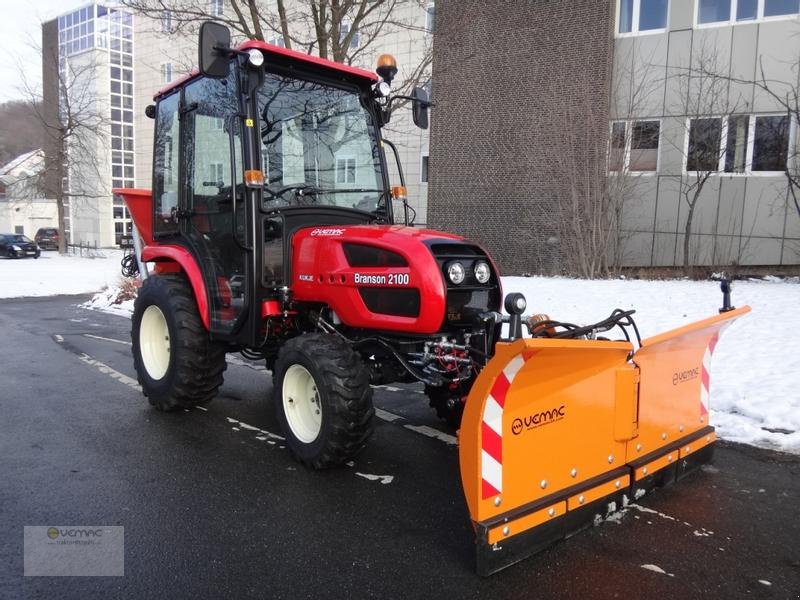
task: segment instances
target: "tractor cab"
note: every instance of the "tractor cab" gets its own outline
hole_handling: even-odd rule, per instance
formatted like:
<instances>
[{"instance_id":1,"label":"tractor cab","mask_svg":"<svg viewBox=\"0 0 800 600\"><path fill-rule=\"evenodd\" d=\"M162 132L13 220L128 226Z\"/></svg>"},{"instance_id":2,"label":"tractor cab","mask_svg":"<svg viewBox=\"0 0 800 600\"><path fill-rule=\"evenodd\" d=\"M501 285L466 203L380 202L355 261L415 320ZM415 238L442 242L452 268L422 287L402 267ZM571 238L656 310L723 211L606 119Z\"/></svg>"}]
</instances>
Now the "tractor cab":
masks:
<instances>
[{"instance_id":1,"label":"tractor cab","mask_svg":"<svg viewBox=\"0 0 800 600\"><path fill-rule=\"evenodd\" d=\"M175 259L191 280L209 331L215 339L245 346L257 346L264 312L285 308L287 299L277 297L292 285L291 242L293 234L303 227L384 224L394 223L392 195L379 127L389 120L392 99L389 85L396 71L393 58L384 56L379 71L381 75L256 41L248 41L233 50L226 27L208 22L200 30L200 69L159 91L147 112L155 121L151 215L134 218L146 242L143 259L154 258L158 268L171 268ZM414 90L415 119L427 127L427 102L423 92ZM168 262L162 249L172 247ZM205 294L197 294L201 283Z\"/></svg>"}]
</instances>

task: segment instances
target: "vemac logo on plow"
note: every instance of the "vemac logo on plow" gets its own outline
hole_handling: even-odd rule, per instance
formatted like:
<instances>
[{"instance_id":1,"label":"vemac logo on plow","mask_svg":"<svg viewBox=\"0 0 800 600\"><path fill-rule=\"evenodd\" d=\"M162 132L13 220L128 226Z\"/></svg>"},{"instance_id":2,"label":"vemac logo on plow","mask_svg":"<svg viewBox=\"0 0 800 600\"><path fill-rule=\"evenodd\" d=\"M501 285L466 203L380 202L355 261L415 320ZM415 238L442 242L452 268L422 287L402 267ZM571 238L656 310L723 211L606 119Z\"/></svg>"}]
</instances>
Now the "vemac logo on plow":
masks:
<instances>
[{"instance_id":1,"label":"vemac logo on plow","mask_svg":"<svg viewBox=\"0 0 800 600\"><path fill-rule=\"evenodd\" d=\"M558 421L565 417L565 406L561 405L560 407L554 408L527 416L521 419L517 417L512 423L512 433L517 436L525 430L529 430Z\"/></svg>"}]
</instances>

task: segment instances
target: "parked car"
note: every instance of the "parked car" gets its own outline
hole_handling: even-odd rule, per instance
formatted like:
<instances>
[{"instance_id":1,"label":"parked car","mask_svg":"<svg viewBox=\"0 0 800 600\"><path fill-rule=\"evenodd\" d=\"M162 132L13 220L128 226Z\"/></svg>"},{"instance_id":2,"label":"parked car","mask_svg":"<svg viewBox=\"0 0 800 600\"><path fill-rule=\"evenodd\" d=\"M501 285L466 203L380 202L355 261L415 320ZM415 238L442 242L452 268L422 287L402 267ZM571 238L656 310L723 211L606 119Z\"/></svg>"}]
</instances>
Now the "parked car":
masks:
<instances>
[{"instance_id":1,"label":"parked car","mask_svg":"<svg viewBox=\"0 0 800 600\"><path fill-rule=\"evenodd\" d=\"M35 235L34 239L37 245L42 249L49 249L58 250L59 242L59 232L57 228L39 228Z\"/></svg>"},{"instance_id":2,"label":"parked car","mask_svg":"<svg viewBox=\"0 0 800 600\"><path fill-rule=\"evenodd\" d=\"M0 255L10 258L20 258L28 256L32 256L38 260L41 252L39 247L36 243L26 236L22 234L0 234Z\"/></svg>"}]
</instances>

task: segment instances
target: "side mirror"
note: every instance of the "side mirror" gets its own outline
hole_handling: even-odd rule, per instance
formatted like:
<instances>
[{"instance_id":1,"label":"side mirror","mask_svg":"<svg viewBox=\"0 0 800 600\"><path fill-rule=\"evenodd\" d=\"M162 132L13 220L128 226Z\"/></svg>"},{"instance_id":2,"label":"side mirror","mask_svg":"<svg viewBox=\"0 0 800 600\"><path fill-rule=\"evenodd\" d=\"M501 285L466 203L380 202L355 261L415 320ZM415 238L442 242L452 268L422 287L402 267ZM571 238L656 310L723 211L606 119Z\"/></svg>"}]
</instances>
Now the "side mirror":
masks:
<instances>
[{"instance_id":1,"label":"side mirror","mask_svg":"<svg viewBox=\"0 0 800 600\"><path fill-rule=\"evenodd\" d=\"M227 77L229 69L230 51L230 32L227 27L219 23L208 21L201 24L199 38L199 67L200 73L208 77L220 79Z\"/></svg>"},{"instance_id":2,"label":"side mirror","mask_svg":"<svg viewBox=\"0 0 800 600\"><path fill-rule=\"evenodd\" d=\"M428 129L429 122L428 115L428 109L430 105L427 93L423 87L414 87L411 94L412 100L412 115L414 124L421 129Z\"/></svg>"}]
</instances>

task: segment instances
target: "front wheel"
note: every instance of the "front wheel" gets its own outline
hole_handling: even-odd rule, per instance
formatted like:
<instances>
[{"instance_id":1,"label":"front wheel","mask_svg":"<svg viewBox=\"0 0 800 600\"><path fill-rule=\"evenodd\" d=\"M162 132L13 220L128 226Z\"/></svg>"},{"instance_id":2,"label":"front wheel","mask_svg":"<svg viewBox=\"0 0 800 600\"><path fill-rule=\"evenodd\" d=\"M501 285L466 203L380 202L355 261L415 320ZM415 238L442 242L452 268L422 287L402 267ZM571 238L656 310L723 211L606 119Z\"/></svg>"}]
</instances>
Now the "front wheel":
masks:
<instances>
[{"instance_id":1,"label":"front wheel","mask_svg":"<svg viewBox=\"0 0 800 600\"><path fill-rule=\"evenodd\" d=\"M304 335L288 340L280 350L273 371L273 403L276 416L287 439L287 444L295 457L308 466L319 469L341 464L361 451L372 432L371 419L374 413L369 377L360 357L347 342L333 335L314 333Z\"/></svg>"},{"instance_id":2,"label":"front wheel","mask_svg":"<svg viewBox=\"0 0 800 600\"><path fill-rule=\"evenodd\" d=\"M191 287L184 277L175 274L147 277L138 293L134 306L131 335L135 369L143 392L156 409L167 411L190 407L212 400L223 381L223 372L226 367L224 348L210 341L209 336L201 321Z\"/></svg>"}]
</instances>

